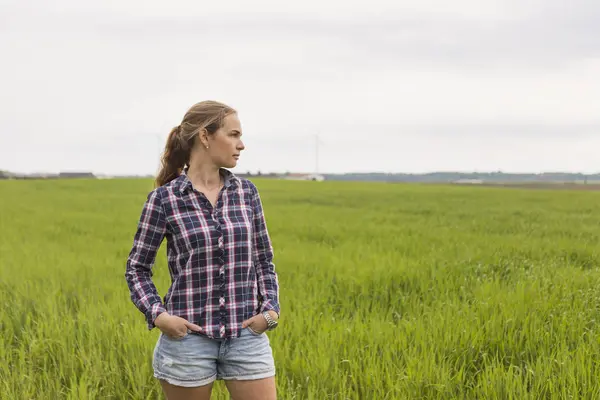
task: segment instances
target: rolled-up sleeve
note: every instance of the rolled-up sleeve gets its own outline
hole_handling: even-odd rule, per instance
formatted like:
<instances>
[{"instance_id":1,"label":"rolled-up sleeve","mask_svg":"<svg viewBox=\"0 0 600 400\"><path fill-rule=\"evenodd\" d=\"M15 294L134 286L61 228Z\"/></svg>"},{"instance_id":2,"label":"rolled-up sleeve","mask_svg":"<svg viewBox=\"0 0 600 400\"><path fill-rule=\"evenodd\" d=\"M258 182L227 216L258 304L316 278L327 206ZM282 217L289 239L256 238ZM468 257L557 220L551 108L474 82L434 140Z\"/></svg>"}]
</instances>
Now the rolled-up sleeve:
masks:
<instances>
[{"instance_id":1,"label":"rolled-up sleeve","mask_svg":"<svg viewBox=\"0 0 600 400\"><path fill-rule=\"evenodd\" d=\"M149 329L154 328L154 321L159 314L165 311L161 298L152 280L152 270L158 250L166 234L166 220L159 193L157 188L148 194L147 199L143 207L134 238L132 247L126 263L125 277L130 293L131 300L144 315Z\"/></svg>"},{"instance_id":2,"label":"rolled-up sleeve","mask_svg":"<svg viewBox=\"0 0 600 400\"><path fill-rule=\"evenodd\" d=\"M253 257L256 267L259 293L262 297L261 311L274 310L279 316L280 311L279 296L279 285L278 278L273 261L274 252L270 236L268 231L262 203L257 187L252 184L253 196L253 222L254 226L253 237L254 248Z\"/></svg>"}]
</instances>

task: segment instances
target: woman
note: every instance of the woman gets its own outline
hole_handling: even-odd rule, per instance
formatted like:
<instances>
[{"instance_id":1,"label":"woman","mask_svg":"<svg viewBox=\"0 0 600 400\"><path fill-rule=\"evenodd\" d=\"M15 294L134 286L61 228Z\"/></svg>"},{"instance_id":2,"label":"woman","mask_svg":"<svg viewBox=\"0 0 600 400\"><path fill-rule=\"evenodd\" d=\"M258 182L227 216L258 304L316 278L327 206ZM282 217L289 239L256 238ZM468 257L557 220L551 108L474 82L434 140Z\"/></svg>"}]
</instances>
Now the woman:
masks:
<instances>
[{"instance_id":1,"label":"woman","mask_svg":"<svg viewBox=\"0 0 600 400\"><path fill-rule=\"evenodd\" d=\"M235 175L226 169L235 167L241 152L245 147L241 139L242 131L236 110L215 101L204 101L196 104L186 113L181 124L172 130L168 139L154 190L150 192L144 205L127 263L125 275L133 303L144 314L150 330L156 327L161 331L153 355L154 376L159 380L168 400L209 399L214 380L223 379L233 399L276 399L275 368L269 340L265 332L276 327L280 312L278 279L273 262L273 252L258 191L254 184ZM171 283L163 302L151 279L156 253L165 237L167 242L167 254Z\"/></svg>"}]
</instances>

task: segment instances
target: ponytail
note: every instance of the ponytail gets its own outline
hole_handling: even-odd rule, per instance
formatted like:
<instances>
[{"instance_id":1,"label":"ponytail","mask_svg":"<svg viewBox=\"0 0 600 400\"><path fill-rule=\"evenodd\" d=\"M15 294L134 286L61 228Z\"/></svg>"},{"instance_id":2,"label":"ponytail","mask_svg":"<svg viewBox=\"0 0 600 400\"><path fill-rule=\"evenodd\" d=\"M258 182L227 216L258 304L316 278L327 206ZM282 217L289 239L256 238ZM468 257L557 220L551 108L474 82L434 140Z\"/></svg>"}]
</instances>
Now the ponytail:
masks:
<instances>
[{"instance_id":1,"label":"ponytail","mask_svg":"<svg viewBox=\"0 0 600 400\"><path fill-rule=\"evenodd\" d=\"M189 163L190 153L190 147L188 143L182 139L180 132L181 130L181 126L177 126L171 130L161 160L161 168L157 176L155 183L157 187L159 187L178 177L187 163Z\"/></svg>"}]
</instances>

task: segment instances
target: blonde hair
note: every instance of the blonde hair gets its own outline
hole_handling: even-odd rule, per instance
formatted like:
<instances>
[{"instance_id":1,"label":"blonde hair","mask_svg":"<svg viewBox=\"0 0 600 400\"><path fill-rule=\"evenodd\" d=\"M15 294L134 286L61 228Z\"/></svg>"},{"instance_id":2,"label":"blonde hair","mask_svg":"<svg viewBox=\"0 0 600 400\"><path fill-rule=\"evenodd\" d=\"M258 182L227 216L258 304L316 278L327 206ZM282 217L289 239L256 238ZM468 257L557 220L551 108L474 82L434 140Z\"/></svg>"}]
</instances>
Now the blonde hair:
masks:
<instances>
[{"instance_id":1,"label":"blonde hair","mask_svg":"<svg viewBox=\"0 0 600 400\"><path fill-rule=\"evenodd\" d=\"M161 167L155 181L156 186L161 186L178 177L186 165L189 165L191 150L199 133L205 128L210 136L221 128L225 117L236 112L233 108L217 101L207 100L195 104L185 113L182 123L172 129L167 140L164 152L161 158Z\"/></svg>"}]
</instances>

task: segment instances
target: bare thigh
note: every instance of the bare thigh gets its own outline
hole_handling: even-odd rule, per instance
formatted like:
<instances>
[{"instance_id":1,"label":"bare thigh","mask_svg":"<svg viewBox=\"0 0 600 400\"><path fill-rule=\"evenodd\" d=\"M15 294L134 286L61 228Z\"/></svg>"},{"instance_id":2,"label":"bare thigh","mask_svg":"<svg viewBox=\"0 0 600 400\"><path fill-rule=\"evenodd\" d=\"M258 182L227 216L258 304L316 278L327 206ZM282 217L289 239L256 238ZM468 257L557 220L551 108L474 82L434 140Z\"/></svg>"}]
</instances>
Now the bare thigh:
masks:
<instances>
[{"instance_id":1,"label":"bare thigh","mask_svg":"<svg viewBox=\"0 0 600 400\"><path fill-rule=\"evenodd\" d=\"M162 387L167 400L210 400L213 383L207 385L198 387L183 387L177 386L170 384L163 380L159 380Z\"/></svg>"},{"instance_id":2,"label":"bare thigh","mask_svg":"<svg viewBox=\"0 0 600 400\"><path fill-rule=\"evenodd\" d=\"M233 400L276 400L276 388L275 377L269 377L269 378L253 380L225 380L226 386Z\"/></svg>"}]
</instances>

